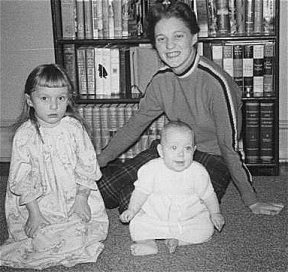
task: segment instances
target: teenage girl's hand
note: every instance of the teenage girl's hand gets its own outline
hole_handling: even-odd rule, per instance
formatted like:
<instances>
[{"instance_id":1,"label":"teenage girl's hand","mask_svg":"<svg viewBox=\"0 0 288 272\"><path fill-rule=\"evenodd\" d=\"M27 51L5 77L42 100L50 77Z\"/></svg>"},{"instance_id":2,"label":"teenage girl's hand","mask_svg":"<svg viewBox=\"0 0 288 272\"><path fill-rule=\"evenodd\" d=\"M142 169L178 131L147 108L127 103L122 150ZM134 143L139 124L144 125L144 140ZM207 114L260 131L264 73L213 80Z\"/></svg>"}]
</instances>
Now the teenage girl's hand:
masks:
<instances>
[{"instance_id":1,"label":"teenage girl's hand","mask_svg":"<svg viewBox=\"0 0 288 272\"><path fill-rule=\"evenodd\" d=\"M91 210L89 205L88 204L87 197L86 197L82 195L76 195L75 200L75 201L68 214L68 216L72 216L70 215L75 214L80 217L81 220L86 223L90 221L91 219Z\"/></svg>"},{"instance_id":2,"label":"teenage girl's hand","mask_svg":"<svg viewBox=\"0 0 288 272\"><path fill-rule=\"evenodd\" d=\"M220 213L212 213L210 217L212 222L216 229L220 232L222 229L225 223L224 218Z\"/></svg>"},{"instance_id":3,"label":"teenage girl's hand","mask_svg":"<svg viewBox=\"0 0 288 272\"><path fill-rule=\"evenodd\" d=\"M44 218L44 216L40 213L29 213L29 214L28 218L24 227L24 230L27 236L31 238L33 237L33 236L39 228L43 227L50 224L48 220Z\"/></svg>"},{"instance_id":4,"label":"teenage girl's hand","mask_svg":"<svg viewBox=\"0 0 288 272\"><path fill-rule=\"evenodd\" d=\"M257 202L253 204L249 206L249 207L254 214L272 215L276 215L279 214L284 207L284 205L280 203L281 204L271 203L267 203Z\"/></svg>"},{"instance_id":5,"label":"teenage girl's hand","mask_svg":"<svg viewBox=\"0 0 288 272\"><path fill-rule=\"evenodd\" d=\"M120 218L121 222L126 223L130 222L134 217L135 215L135 213L131 210L128 209L124 211L120 216Z\"/></svg>"}]
</instances>

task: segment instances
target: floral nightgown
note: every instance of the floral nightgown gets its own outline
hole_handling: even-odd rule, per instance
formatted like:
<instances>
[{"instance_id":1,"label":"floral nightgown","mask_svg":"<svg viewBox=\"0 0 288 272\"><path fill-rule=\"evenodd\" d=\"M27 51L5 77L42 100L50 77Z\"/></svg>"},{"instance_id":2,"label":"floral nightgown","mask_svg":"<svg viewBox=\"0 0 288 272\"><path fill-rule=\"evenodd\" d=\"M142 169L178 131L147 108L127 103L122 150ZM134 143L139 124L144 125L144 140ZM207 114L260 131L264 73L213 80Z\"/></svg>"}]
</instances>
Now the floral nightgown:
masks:
<instances>
[{"instance_id":1,"label":"floral nightgown","mask_svg":"<svg viewBox=\"0 0 288 272\"><path fill-rule=\"evenodd\" d=\"M40 127L41 139L32 123L28 121L19 128L14 137L10 170L7 190L5 211L9 233L9 239L0 247L1 255L1 265L16 267L42 269L49 266L58 265L72 266L78 263L91 262L96 261L104 246L101 242L106 239L108 228L108 219L102 198L95 181L100 178L101 174L94 149L88 135L77 120L71 117L64 117L56 127L50 128ZM91 221L85 224L75 215L68 217L68 213L75 200L76 190L80 184L92 190L87 201L91 209ZM51 223L36 232L33 238L28 238L23 230L28 217L28 211L25 204L36 199L43 216Z\"/></svg>"}]
</instances>

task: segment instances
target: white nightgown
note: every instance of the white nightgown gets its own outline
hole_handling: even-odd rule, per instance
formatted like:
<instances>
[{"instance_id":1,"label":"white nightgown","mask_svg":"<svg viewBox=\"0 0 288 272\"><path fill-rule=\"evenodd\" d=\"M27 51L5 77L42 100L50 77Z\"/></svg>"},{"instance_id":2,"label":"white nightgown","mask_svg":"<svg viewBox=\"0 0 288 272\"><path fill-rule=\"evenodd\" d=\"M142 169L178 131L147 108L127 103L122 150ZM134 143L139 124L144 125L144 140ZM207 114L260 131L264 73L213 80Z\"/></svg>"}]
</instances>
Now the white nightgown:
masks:
<instances>
[{"instance_id":1,"label":"white nightgown","mask_svg":"<svg viewBox=\"0 0 288 272\"><path fill-rule=\"evenodd\" d=\"M94 148L88 135L83 129L79 121L71 117L64 117L56 127L50 128L39 127L42 139L37 133L34 125L29 120L17 130L13 142L12 154L5 206L6 217L9 234L9 238L0 248L1 253L0 260L2 265L15 267L41 269L51 266L58 265L73 266L78 263L95 262L105 246L100 242L106 239L108 231L108 219L102 198L95 181L102 177ZM68 213L75 200L76 190L80 184L92 190L87 201L91 209L91 222L84 223L74 214L68 218ZM36 232L33 238L28 238L23 230L28 217L28 211L25 204L33 200L37 200L40 210L45 218L49 221L50 225L43 227Z\"/></svg>"},{"instance_id":2,"label":"white nightgown","mask_svg":"<svg viewBox=\"0 0 288 272\"><path fill-rule=\"evenodd\" d=\"M207 170L199 163L194 161L190 167L181 172L172 171L165 166L162 158L157 158L142 166L138 172L138 179L134 184L136 189L148 194L148 198L137 215L131 221L129 227L132 240L137 241L149 239L165 239L174 238L187 243L201 243L209 240L213 234L214 228L210 219L210 215L203 201L211 196L214 192Z\"/></svg>"}]
</instances>

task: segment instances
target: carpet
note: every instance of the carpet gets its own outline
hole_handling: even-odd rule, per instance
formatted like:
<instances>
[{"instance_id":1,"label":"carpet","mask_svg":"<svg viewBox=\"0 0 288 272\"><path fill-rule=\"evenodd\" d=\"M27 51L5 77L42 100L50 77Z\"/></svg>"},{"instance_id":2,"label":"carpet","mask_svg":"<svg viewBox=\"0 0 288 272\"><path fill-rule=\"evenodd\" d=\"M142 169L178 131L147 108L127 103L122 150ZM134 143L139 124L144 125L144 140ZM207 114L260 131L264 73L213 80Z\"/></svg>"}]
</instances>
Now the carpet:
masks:
<instances>
[{"instance_id":1,"label":"carpet","mask_svg":"<svg viewBox=\"0 0 288 272\"><path fill-rule=\"evenodd\" d=\"M221 204L222 213L225 218L226 223L221 233L216 232L209 242L202 244L179 247L174 254L169 254L162 240L157 242L160 251L156 255L141 257L131 255L129 247L131 243L128 226L123 224L119 220L117 209L107 210L110 222L108 237L104 243L105 247L96 263L79 264L71 268L66 268L62 266L53 267L42 270L52 272L70 271L75 272L81 271L94 272L171 272L266 272L282 272L287 271L287 236L287 189L288 175L285 169L280 176L262 176L254 177L254 185L260 201L283 203L285 207L279 215L275 216L254 215L242 202L235 186L230 184ZM7 177L1 177L0 184L0 226L1 230L0 243L4 241L7 236L7 232L4 211L4 202ZM1 266L0 271L33 271L35 270L15 269Z\"/></svg>"}]
</instances>

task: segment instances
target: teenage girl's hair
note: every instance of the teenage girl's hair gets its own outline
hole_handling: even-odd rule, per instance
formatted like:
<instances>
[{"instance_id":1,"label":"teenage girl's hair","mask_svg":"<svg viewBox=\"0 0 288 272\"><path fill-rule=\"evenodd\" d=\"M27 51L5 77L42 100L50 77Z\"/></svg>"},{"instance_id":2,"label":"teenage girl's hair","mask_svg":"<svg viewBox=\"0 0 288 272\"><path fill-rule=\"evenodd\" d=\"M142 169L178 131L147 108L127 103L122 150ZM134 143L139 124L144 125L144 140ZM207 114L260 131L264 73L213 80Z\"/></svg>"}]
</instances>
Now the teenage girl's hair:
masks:
<instances>
[{"instance_id":1,"label":"teenage girl's hair","mask_svg":"<svg viewBox=\"0 0 288 272\"><path fill-rule=\"evenodd\" d=\"M174 121L169 121L163 128L161 135L161 142L162 144L164 140L165 141L167 133L169 129L173 128L184 131L189 132L191 132L193 140L194 142L194 132L190 125L189 125L185 122L178 120Z\"/></svg>"},{"instance_id":2,"label":"teenage girl's hair","mask_svg":"<svg viewBox=\"0 0 288 272\"><path fill-rule=\"evenodd\" d=\"M147 17L146 24L146 32L153 46L155 46L155 26L161 19L166 18L166 19L173 18L177 18L183 21L185 25L189 28L192 35L199 33L200 29L198 25L197 20L195 14L192 10L189 5L183 2L175 0L157 0L155 4L150 7L149 13Z\"/></svg>"},{"instance_id":3,"label":"teenage girl's hair","mask_svg":"<svg viewBox=\"0 0 288 272\"><path fill-rule=\"evenodd\" d=\"M74 96L75 96L73 85L69 77L64 69L60 65L56 64L42 64L33 69L29 75L27 79L25 84L24 95L26 94L30 96L35 91L37 87L41 87L56 88L67 87L68 91L68 104L65 115L77 119L82 125L85 130L89 133L89 129L85 121L79 114L75 108ZM39 125L36 118L34 108L29 106L25 97L25 100L22 111L17 121L14 126L15 131L25 122L29 120L34 124L37 131L41 139L42 139L39 129Z\"/></svg>"}]
</instances>

